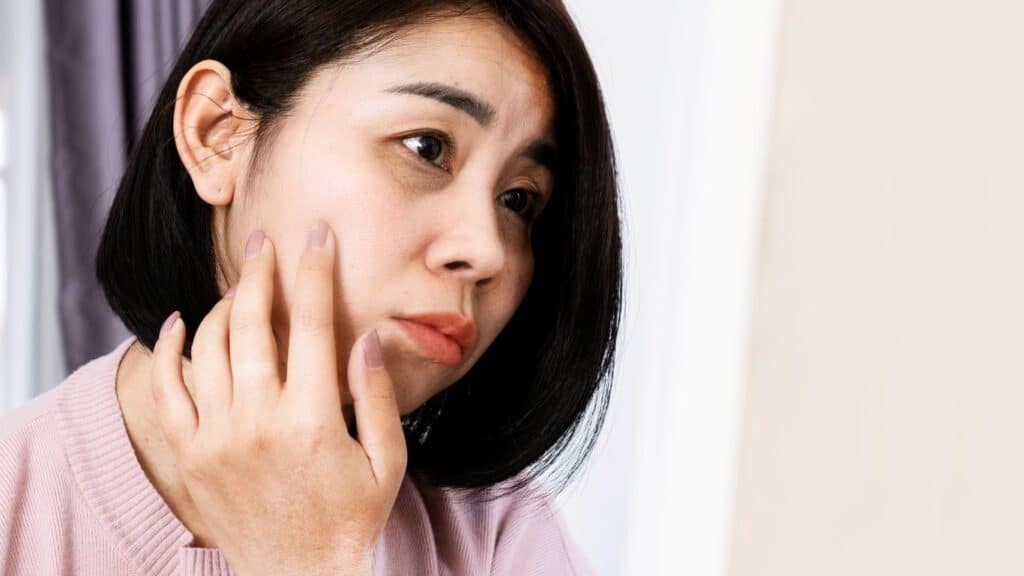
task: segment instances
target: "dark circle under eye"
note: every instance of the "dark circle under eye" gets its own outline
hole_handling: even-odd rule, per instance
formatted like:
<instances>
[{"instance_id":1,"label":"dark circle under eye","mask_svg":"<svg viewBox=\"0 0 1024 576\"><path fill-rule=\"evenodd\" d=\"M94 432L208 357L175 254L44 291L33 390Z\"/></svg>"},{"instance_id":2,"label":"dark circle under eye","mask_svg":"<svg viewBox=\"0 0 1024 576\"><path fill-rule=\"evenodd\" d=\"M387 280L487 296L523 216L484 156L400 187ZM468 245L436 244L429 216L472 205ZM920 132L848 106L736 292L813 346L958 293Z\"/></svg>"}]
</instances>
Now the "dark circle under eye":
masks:
<instances>
[{"instance_id":1,"label":"dark circle under eye","mask_svg":"<svg viewBox=\"0 0 1024 576\"><path fill-rule=\"evenodd\" d=\"M428 161L434 163L443 156L444 148L444 143L437 137L425 134L423 135L415 135L404 138L403 142L411 141L418 142L410 147L413 151Z\"/></svg>"}]
</instances>

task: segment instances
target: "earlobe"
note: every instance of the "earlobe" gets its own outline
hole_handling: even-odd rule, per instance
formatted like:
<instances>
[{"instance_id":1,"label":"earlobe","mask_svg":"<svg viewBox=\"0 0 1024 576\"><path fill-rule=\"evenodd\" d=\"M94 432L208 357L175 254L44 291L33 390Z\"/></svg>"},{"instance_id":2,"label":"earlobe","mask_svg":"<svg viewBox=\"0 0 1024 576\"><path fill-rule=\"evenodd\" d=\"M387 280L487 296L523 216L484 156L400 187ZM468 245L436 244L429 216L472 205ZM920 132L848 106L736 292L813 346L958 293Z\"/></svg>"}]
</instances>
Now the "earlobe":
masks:
<instances>
[{"instance_id":1,"label":"earlobe","mask_svg":"<svg viewBox=\"0 0 1024 576\"><path fill-rule=\"evenodd\" d=\"M245 120L236 114L239 107L231 90L231 72L220 62L213 60L203 60L192 67L179 83L173 118L174 140L180 158L191 178L197 193L204 201L212 205L225 205L231 203L240 155L236 149L242 135L240 129Z\"/></svg>"}]
</instances>

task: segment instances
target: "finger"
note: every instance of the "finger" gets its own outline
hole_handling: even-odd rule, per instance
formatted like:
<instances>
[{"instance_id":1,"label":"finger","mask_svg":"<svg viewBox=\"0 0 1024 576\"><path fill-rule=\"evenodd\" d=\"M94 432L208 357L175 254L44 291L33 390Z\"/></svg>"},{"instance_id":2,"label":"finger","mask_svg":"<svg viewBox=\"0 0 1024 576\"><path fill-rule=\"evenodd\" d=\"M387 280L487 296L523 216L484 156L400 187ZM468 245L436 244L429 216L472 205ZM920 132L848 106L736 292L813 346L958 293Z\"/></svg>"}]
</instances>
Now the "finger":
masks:
<instances>
[{"instance_id":1,"label":"finger","mask_svg":"<svg viewBox=\"0 0 1024 576\"><path fill-rule=\"evenodd\" d=\"M229 342L233 385L232 403L242 408L255 408L265 406L280 394L277 346L272 327L271 318L274 286L275 252L272 242L259 230L251 234L245 248L245 257L231 310Z\"/></svg>"},{"instance_id":2,"label":"finger","mask_svg":"<svg viewBox=\"0 0 1024 576\"><path fill-rule=\"evenodd\" d=\"M234 295L229 292L216 303L197 328L191 349L193 382L193 395L200 425L222 421L231 405L232 397L232 376L229 351L228 334L228 323Z\"/></svg>"},{"instance_id":3,"label":"finger","mask_svg":"<svg viewBox=\"0 0 1024 576\"><path fill-rule=\"evenodd\" d=\"M404 476L407 460L407 450L394 388L392 380L383 362L382 348L377 330L371 330L360 338L349 359L348 370L349 384L354 401L358 440L368 457L379 484L395 484Z\"/></svg>"},{"instance_id":4,"label":"finger","mask_svg":"<svg viewBox=\"0 0 1024 576\"><path fill-rule=\"evenodd\" d=\"M160 426L172 449L177 455L192 441L198 422L198 418L195 406L185 384L182 369L182 357L186 333L179 312L175 311L165 321L153 349L150 380L152 395Z\"/></svg>"},{"instance_id":5,"label":"finger","mask_svg":"<svg viewBox=\"0 0 1024 576\"><path fill-rule=\"evenodd\" d=\"M335 238L328 225L321 220L309 231L306 249L300 259L295 283L294 296L291 304L288 349L288 377L284 392L297 401L319 410L328 410L330 418L344 418L341 414L334 318L334 270Z\"/></svg>"}]
</instances>

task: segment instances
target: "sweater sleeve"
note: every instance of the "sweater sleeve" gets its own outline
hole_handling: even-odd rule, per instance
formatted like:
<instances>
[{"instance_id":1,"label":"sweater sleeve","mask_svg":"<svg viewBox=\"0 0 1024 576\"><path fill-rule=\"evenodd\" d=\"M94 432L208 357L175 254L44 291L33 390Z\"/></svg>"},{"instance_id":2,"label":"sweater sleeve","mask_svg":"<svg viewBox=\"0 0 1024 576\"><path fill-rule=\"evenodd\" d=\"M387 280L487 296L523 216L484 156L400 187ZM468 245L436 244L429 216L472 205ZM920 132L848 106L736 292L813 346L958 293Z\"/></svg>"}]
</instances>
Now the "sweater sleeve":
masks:
<instances>
[{"instance_id":1,"label":"sweater sleeve","mask_svg":"<svg viewBox=\"0 0 1024 576\"><path fill-rule=\"evenodd\" d=\"M577 545L567 527L561 514L549 497L538 490L528 498L517 499L517 503L511 508L498 534L492 572L493 576L593 576L597 574Z\"/></svg>"}]
</instances>

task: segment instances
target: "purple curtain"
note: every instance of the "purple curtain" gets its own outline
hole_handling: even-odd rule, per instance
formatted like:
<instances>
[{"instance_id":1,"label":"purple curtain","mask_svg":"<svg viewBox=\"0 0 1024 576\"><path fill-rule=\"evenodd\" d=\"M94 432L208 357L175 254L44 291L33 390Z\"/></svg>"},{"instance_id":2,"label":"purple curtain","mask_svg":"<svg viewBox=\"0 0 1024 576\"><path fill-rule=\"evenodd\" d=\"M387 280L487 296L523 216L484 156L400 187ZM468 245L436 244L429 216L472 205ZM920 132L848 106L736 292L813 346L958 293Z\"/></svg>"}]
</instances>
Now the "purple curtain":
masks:
<instances>
[{"instance_id":1,"label":"purple curtain","mask_svg":"<svg viewBox=\"0 0 1024 576\"><path fill-rule=\"evenodd\" d=\"M106 353L130 333L108 307L94 273L94 258L105 219L131 146L145 122L156 97L179 51L210 0L46 0L47 58L50 71L53 194L55 202L59 267L59 310L68 374L91 359Z\"/></svg>"}]
</instances>

